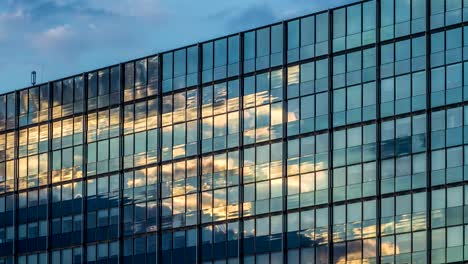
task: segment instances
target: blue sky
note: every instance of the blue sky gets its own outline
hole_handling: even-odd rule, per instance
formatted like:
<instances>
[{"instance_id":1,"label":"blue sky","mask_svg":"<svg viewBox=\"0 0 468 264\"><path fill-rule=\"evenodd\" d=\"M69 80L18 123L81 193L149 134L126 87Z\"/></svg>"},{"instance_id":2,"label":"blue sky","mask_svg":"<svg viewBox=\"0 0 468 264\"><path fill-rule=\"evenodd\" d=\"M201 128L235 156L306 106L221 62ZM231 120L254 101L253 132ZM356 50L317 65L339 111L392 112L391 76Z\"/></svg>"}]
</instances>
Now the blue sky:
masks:
<instances>
[{"instance_id":1,"label":"blue sky","mask_svg":"<svg viewBox=\"0 0 468 264\"><path fill-rule=\"evenodd\" d=\"M30 71L37 70L37 82L44 82L136 58L259 26L353 2L358 0L197 0L21 0L0 0L0 93L29 86L30 80Z\"/></svg>"}]
</instances>

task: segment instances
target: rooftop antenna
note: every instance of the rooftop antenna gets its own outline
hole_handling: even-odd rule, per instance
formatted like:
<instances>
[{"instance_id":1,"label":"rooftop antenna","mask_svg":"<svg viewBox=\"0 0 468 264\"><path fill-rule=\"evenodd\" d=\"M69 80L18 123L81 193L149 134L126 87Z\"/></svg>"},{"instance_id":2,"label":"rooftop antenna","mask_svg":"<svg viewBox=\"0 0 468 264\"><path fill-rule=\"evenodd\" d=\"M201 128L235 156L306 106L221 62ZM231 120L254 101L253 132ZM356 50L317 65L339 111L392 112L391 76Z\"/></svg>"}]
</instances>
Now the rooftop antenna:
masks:
<instances>
[{"instance_id":1,"label":"rooftop antenna","mask_svg":"<svg viewBox=\"0 0 468 264\"><path fill-rule=\"evenodd\" d=\"M34 86L36 83L36 71L32 71L31 74L31 84Z\"/></svg>"}]
</instances>

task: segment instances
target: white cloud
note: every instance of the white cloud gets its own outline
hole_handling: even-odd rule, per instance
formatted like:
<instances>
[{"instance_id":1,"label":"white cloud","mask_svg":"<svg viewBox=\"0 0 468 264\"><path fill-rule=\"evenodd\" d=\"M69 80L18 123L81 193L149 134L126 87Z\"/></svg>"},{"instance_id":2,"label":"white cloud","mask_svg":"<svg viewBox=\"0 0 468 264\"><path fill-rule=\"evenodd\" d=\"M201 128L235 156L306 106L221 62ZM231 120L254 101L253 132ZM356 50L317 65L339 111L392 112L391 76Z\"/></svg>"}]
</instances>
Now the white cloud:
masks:
<instances>
[{"instance_id":1,"label":"white cloud","mask_svg":"<svg viewBox=\"0 0 468 264\"><path fill-rule=\"evenodd\" d=\"M49 29L44 33L45 37L52 39L61 39L65 37L67 36L65 35L69 35L70 31L70 26L69 24L65 24L63 25L62 25L52 28Z\"/></svg>"},{"instance_id":2,"label":"white cloud","mask_svg":"<svg viewBox=\"0 0 468 264\"><path fill-rule=\"evenodd\" d=\"M10 21L12 20L19 19L24 17L24 13L22 9L18 9L11 12L6 12L0 13L0 22Z\"/></svg>"},{"instance_id":3,"label":"white cloud","mask_svg":"<svg viewBox=\"0 0 468 264\"><path fill-rule=\"evenodd\" d=\"M68 44L69 40L74 37L74 33L71 26L68 24L65 24L50 28L42 32L33 35L32 40L33 45L37 48L47 50L56 48L64 44Z\"/></svg>"},{"instance_id":4,"label":"white cloud","mask_svg":"<svg viewBox=\"0 0 468 264\"><path fill-rule=\"evenodd\" d=\"M19 9L18 9L8 12L1 12L0 15L0 42L4 41L8 41L8 37L13 33L15 27L18 26L25 17L23 10Z\"/></svg>"}]
</instances>

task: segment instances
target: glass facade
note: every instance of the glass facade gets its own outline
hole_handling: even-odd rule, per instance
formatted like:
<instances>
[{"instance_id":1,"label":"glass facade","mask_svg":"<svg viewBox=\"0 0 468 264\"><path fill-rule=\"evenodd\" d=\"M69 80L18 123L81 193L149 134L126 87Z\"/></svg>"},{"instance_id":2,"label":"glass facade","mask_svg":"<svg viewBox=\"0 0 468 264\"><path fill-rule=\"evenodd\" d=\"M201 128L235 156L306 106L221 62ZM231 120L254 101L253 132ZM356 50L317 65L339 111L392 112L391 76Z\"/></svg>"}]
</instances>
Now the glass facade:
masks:
<instances>
[{"instance_id":1,"label":"glass facade","mask_svg":"<svg viewBox=\"0 0 468 264\"><path fill-rule=\"evenodd\" d=\"M271 25L0 95L0 264L113 263L198 263L207 264L302 263L468 263L468 0L368 0Z\"/></svg>"}]
</instances>

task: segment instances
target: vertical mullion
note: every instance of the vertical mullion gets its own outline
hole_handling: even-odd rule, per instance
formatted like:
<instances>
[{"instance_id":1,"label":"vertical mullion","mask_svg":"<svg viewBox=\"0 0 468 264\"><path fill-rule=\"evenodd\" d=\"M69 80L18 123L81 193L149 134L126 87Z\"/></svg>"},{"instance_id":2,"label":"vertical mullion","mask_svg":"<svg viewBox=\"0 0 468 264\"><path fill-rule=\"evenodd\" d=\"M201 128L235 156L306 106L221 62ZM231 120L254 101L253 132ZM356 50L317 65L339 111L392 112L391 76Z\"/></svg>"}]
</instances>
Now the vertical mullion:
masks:
<instances>
[{"instance_id":1,"label":"vertical mullion","mask_svg":"<svg viewBox=\"0 0 468 264\"><path fill-rule=\"evenodd\" d=\"M377 264L381 263L380 257L381 245L381 234L380 230L381 222L381 144L381 104L380 100L381 96L381 44L380 40L381 36L381 1L376 1L376 24L375 28L376 34L376 72L375 70L376 78L376 116L376 120L380 120L376 122L376 186L376 196L377 194L376 203L376 234L375 238L377 243L375 255Z\"/></svg>"},{"instance_id":2,"label":"vertical mullion","mask_svg":"<svg viewBox=\"0 0 468 264\"><path fill-rule=\"evenodd\" d=\"M51 234L52 226L51 218L52 214L52 186L51 188L52 182L51 178L52 164L51 160L52 154L51 156L52 144L52 113L53 109L52 96L53 91L52 87L52 81L47 84L49 91L49 96L48 101L49 105L48 116L48 148L47 152L48 158L48 163L47 165L48 169L47 176L48 174L47 191L48 200L47 209L47 223L48 227L47 234L47 260L49 264L51 263L51 244L52 238ZM83 226L84 228L85 218L83 215ZM83 251L83 257L85 252Z\"/></svg>"},{"instance_id":3,"label":"vertical mullion","mask_svg":"<svg viewBox=\"0 0 468 264\"><path fill-rule=\"evenodd\" d=\"M244 166L243 162L244 158L243 137L244 126L243 117L243 106L244 84L244 33L239 33L239 76L238 78L239 82L238 86L239 92L239 97L238 108L239 116L238 120L239 124L239 129L238 133L239 141L238 147L239 153L238 157L239 159L239 180L238 178L239 186L239 193L238 232L238 264L244 264L244 254L243 247L244 243L243 220L243 211L244 191L243 170Z\"/></svg>"},{"instance_id":4,"label":"vertical mullion","mask_svg":"<svg viewBox=\"0 0 468 264\"><path fill-rule=\"evenodd\" d=\"M283 150L282 165L282 185L282 211L283 217L282 235L283 239L282 243L283 251L283 263L288 263L287 230L287 208L287 186L288 182L287 167L287 149L288 145L287 134L287 122L286 124L287 116L287 61L288 45L287 41L288 37L288 32L287 23L284 21L282 25L283 29L283 35L282 42L283 40L282 69L282 76L283 74L282 83L282 92L283 102L282 113L283 125L282 146ZM271 102L270 104L270 110L271 108Z\"/></svg>"},{"instance_id":5,"label":"vertical mullion","mask_svg":"<svg viewBox=\"0 0 468 264\"><path fill-rule=\"evenodd\" d=\"M328 130L327 128L328 136L328 198L328 260L331 264L333 260L333 194L333 178L332 180L333 174L332 175L333 167L333 11L329 9L328 14L328 22L329 26L328 39L328 61L329 59L328 68L328 124Z\"/></svg>"},{"instance_id":6,"label":"vertical mullion","mask_svg":"<svg viewBox=\"0 0 468 264\"><path fill-rule=\"evenodd\" d=\"M426 26L425 30L426 46L426 105L426 173L426 194L427 198L426 203L426 259L428 263L432 263L432 229L431 217L432 199L431 185L432 179L432 174L431 169L432 165L431 158L431 117L432 115L431 106L431 44L430 26L431 18L430 20L431 12L431 1L426 1L426 21L425 19Z\"/></svg>"},{"instance_id":7,"label":"vertical mullion","mask_svg":"<svg viewBox=\"0 0 468 264\"><path fill-rule=\"evenodd\" d=\"M197 216L197 250L196 263L202 263L202 258L201 260L203 250L202 249L202 228L201 226L202 222L202 185L202 159L201 154L202 150L201 145L202 145L201 141L203 135L200 128L202 124L202 94L203 88L202 89L203 80L202 82L203 73L203 47L201 43L197 43L198 55L198 67L197 98L197 126L199 127L198 131L197 140L197 178L198 176L197 208L198 213ZM214 58L211 59L214 60Z\"/></svg>"},{"instance_id":8,"label":"vertical mullion","mask_svg":"<svg viewBox=\"0 0 468 264\"><path fill-rule=\"evenodd\" d=\"M157 73L158 75L156 87L156 94L158 95L156 103L157 103L157 122L156 126L157 132L157 168L157 217L157 229L156 237L157 235L156 250L156 257L157 263L162 263L162 199L162 166L161 164L162 156L162 101L162 55L161 53L157 55L158 57L158 62Z\"/></svg>"},{"instance_id":9,"label":"vertical mullion","mask_svg":"<svg viewBox=\"0 0 468 264\"><path fill-rule=\"evenodd\" d=\"M122 62L119 66L119 86L120 84L119 95L120 98L119 103L119 120L120 118L119 127L119 180L119 233L119 259L123 260L124 240L123 232L124 230L124 226L123 217L124 213L123 198L124 176L122 169L123 169L123 152L124 142L123 138L124 118L125 117L124 112L125 107L124 103L125 83L125 64ZM109 80L113 77L110 76ZM109 91L111 88L109 86Z\"/></svg>"},{"instance_id":10,"label":"vertical mullion","mask_svg":"<svg viewBox=\"0 0 468 264\"><path fill-rule=\"evenodd\" d=\"M18 252L17 248L18 244L18 230L19 224L18 220L19 200L19 140L19 116L20 92L15 90L15 114L14 137L14 163L13 161L14 167L14 190L13 194L14 198L13 215L14 230L13 253L13 259L16 260L18 259Z\"/></svg>"},{"instance_id":11,"label":"vertical mullion","mask_svg":"<svg viewBox=\"0 0 468 264\"><path fill-rule=\"evenodd\" d=\"M82 217L83 221L82 228L83 232L82 233L82 253L83 251L82 258L83 263L86 261L87 251L86 243L87 241L87 196L88 198L87 181L85 180L87 177L87 153L88 149L87 130L88 132L87 123L87 111L88 99L87 101L88 95L88 73L83 73L83 112L84 114L82 119L83 139L82 163L83 167L82 191L83 193L82 198L83 196L82 207ZM51 130L49 130L49 137L52 136ZM51 127L54 123L50 123ZM50 160L49 158L49 163L51 163ZM48 150L51 151L51 148Z\"/></svg>"}]
</instances>

